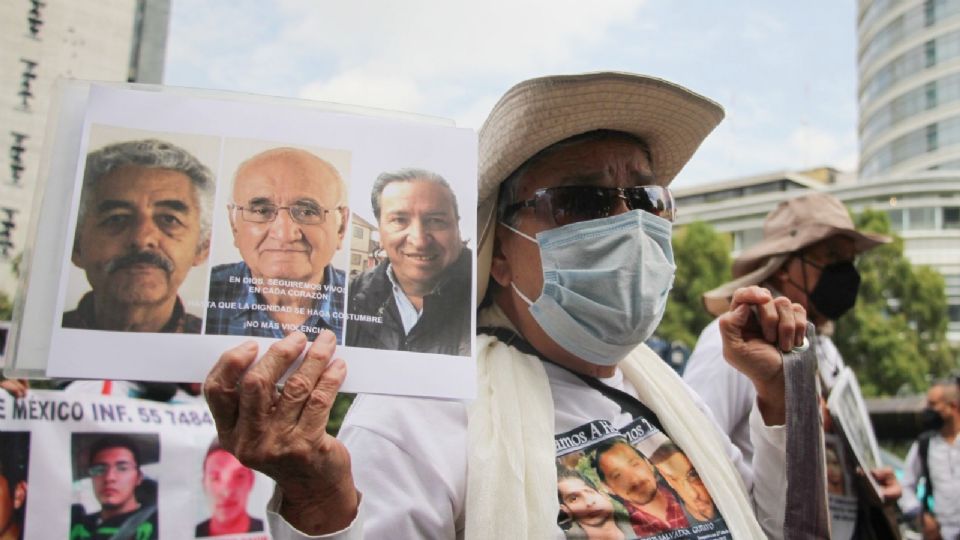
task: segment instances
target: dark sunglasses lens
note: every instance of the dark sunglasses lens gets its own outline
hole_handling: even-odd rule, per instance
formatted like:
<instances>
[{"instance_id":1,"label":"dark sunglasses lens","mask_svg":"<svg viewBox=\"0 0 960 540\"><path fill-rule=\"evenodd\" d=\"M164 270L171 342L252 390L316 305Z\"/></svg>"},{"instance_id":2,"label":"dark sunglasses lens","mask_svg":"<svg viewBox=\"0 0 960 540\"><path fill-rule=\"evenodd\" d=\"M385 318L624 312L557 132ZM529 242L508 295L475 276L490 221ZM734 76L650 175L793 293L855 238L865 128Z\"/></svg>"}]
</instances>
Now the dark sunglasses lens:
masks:
<instances>
[{"instance_id":1,"label":"dark sunglasses lens","mask_svg":"<svg viewBox=\"0 0 960 540\"><path fill-rule=\"evenodd\" d=\"M657 216L673 222L675 215L674 204L672 196L667 188L656 186L641 186L625 190L629 203L631 209L640 209Z\"/></svg>"},{"instance_id":2,"label":"dark sunglasses lens","mask_svg":"<svg viewBox=\"0 0 960 540\"><path fill-rule=\"evenodd\" d=\"M550 211L554 222L559 226L610 216L613 212L617 204L618 196L616 190L590 187L571 186L551 188L538 195Z\"/></svg>"}]
</instances>

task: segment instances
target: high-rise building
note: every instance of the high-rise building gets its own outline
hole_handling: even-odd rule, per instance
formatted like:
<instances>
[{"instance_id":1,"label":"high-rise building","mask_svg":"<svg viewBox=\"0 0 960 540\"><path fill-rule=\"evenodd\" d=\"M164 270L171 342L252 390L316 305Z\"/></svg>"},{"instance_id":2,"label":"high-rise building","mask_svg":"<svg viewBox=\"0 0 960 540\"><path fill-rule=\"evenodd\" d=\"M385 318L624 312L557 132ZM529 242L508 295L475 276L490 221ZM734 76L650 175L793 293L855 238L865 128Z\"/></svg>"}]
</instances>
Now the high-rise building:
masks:
<instances>
[{"instance_id":1,"label":"high-rise building","mask_svg":"<svg viewBox=\"0 0 960 540\"><path fill-rule=\"evenodd\" d=\"M17 284L11 264L23 251L37 180L37 174L54 82L60 77L96 80L158 83L162 81L170 6L170 0L100 0L93 2L66 0L4 0L0 5L0 163L0 291L13 297ZM63 215L49 218L63 220Z\"/></svg>"},{"instance_id":2,"label":"high-rise building","mask_svg":"<svg viewBox=\"0 0 960 540\"><path fill-rule=\"evenodd\" d=\"M932 170L960 170L960 0L858 0L858 33L860 180L864 182L879 178Z\"/></svg>"},{"instance_id":3,"label":"high-rise building","mask_svg":"<svg viewBox=\"0 0 960 540\"><path fill-rule=\"evenodd\" d=\"M867 192L874 201L886 200L893 226L904 237L907 254L915 264L929 264L944 274L949 302L950 334L953 341L960 341L960 0L858 0L858 44L860 168L858 186L845 192L848 198L865 200Z\"/></svg>"}]
</instances>

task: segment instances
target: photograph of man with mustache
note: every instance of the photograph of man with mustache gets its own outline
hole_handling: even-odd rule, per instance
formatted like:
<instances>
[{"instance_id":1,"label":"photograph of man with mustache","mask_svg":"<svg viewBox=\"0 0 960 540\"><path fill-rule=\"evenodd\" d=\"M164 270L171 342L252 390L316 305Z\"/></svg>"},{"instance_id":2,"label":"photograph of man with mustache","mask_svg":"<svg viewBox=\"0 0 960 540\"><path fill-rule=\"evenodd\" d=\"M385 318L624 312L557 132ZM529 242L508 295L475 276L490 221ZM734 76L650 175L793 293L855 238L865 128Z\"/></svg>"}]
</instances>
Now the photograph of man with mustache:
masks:
<instances>
[{"instance_id":1,"label":"photograph of man with mustache","mask_svg":"<svg viewBox=\"0 0 960 540\"><path fill-rule=\"evenodd\" d=\"M143 139L110 144L87 155L71 261L84 271L92 289L83 296L75 310L63 313L62 327L70 328L141 332L200 333L201 319L186 312L177 291L190 270L206 261L209 253L212 206L215 182L212 172L189 152L171 143L155 139Z\"/></svg>"}]
</instances>

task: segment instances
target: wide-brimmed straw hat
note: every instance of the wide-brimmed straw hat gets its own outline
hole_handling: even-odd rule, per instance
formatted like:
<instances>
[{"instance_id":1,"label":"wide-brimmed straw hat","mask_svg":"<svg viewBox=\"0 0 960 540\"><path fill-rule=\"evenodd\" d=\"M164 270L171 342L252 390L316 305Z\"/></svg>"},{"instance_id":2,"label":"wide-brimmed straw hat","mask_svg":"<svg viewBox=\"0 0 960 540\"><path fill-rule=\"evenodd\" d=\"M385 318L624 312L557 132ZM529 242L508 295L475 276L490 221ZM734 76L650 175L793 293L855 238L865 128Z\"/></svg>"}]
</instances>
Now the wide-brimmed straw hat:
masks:
<instances>
[{"instance_id":1,"label":"wide-brimmed straw hat","mask_svg":"<svg viewBox=\"0 0 960 540\"><path fill-rule=\"evenodd\" d=\"M735 260L732 268L733 280L703 294L705 308L713 315L719 315L728 309L730 300L735 290L742 287L761 284L783 265L791 254L827 238L839 235L850 238L854 243L855 252L860 253L892 240L888 236L873 233L857 231L845 206L833 196L825 193L815 192L782 202L765 218L763 229L763 240L741 253Z\"/></svg>"},{"instance_id":2,"label":"wide-brimmed straw hat","mask_svg":"<svg viewBox=\"0 0 960 540\"><path fill-rule=\"evenodd\" d=\"M498 193L500 184L527 160L548 146L579 134L601 129L621 131L634 135L645 141L652 157L652 168L658 184L667 185L689 160L705 138L724 117L723 109L716 103L683 87L658 78L626 73L602 72L537 78L519 83L508 91L493 108L479 133L478 253L477 298L481 299L486 291L492 255Z\"/></svg>"}]
</instances>

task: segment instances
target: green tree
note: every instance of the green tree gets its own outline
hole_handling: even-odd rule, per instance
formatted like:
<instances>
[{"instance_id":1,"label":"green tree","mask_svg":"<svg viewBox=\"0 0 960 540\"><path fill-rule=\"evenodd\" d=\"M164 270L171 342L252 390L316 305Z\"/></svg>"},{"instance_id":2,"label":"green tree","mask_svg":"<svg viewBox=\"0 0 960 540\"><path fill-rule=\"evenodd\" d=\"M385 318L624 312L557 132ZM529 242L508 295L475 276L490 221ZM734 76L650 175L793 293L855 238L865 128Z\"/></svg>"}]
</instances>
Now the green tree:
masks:
<instances>
[{"instance_id":1,"label":"green tree","mask_svg":"<svg viewBox=\"0 0 960 540\"><path fill-rule=\"evenodd\" d=\"M861 256L858 265L862 280L856 307L838 320L835 341L846 362L856 373L864 394L869 396L894 394L900 391L919 392L926 387L928 376L942 376L957 367L957 360L946 339L947 309L943 277L934 269L923 266L913 266L903 253L903 239L892 234L887 213L881 211L867 210L854 219L858 229L893 236L893 242L878 247Z\"/></svg>"},{"instance_id":2,"label":"green tree","mask_svg":"<svg viewBox=\"0 0 960 540\"><path fill-rule=\"evenodd\" d=\"M731 240L729 235L719 233L709 224L697 221L678 229L673 236L674 256L677 268L673 288L670 294L664 317L657 330L657 335L669 341L680 341L692 349L696 342L700 332L714 318L705 309L702 302L702 294L730 280L731 257Z\"/></svg>"},{"instance_id":3,"label":"green tree","mask_svg":"<svg viewBox=\"0 0 960 540\"><path fill-rule=\"evenodd\" d=\"M13 303L11 298L4 292L0 291L0 321L8 321L12 320Z\"/></svg>"}]
</instances>

